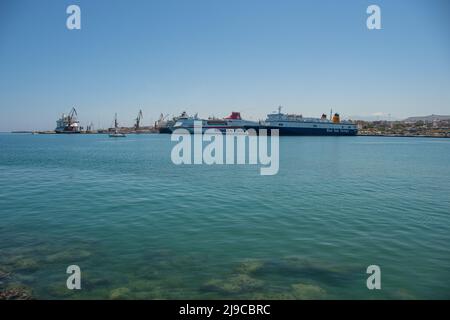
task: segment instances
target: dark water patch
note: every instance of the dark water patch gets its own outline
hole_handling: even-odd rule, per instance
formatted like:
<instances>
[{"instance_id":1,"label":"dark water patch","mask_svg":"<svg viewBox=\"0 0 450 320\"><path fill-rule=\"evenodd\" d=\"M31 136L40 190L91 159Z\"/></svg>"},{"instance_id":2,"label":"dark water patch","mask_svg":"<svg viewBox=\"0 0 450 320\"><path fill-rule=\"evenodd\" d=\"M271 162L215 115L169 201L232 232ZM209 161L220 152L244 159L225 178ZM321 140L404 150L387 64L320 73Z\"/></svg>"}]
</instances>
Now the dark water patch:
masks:
<instances>
[{"instance_id":1,"label":"dark water patch","mask_svg":"<svg viewBox=\"0 0 450 320\"><path fill-rule=\"evenodd\" d=\"M91 291L98 288L103 288L111 286L113 284L113 280L109 278L109 277L102 274L96 274L88 272L83 272L82 275L82 286L83 290L86 290Z\"/></svg>"},{"instance_id":2,"label":"dark water patch","mask_svg":"<svg viewBox=\"0 0 450 320\"><path fill-rule=\"evenodd\" d=\"M336 297L333 293L333 287L338 287L344 283L355 282L355 271L361 272L360 268L330 264L326 262L303 257L288 256L277 259L245 259L231 267L230 274L208 280L199 288L200 292L215 293L222 297L240 299L327 299Z\"/></svg>"},{"instance_id":3,"label":"dark water patch","mask_svg":"<svg viewBox=\"0 0 450 320\"><path fill-rule=\"evenodd\" d=\"M0 284L1 286L2 282L7 280L11 278L12 273L5 270L0 269Z\"/></svg>"},{"instance_id":4,"label":"dark water patch","mask_svg":"<svg viewBox=\"0 0 450 320\"><path fill-rule=\"evenodd\" d=\"M9 256L1 258L0 264L4 270L14 273L20 273L18 272L28 273L33 272L39 269L40 263L39 265L39 260L29 256L19 255L17 256Z\"/></svg>"},{"instance_id":5,"label":"dark water patch","mask_svg":"<svg viewBox=\"0 0 450 320\"><path fill-rule=\"evenodd\" d=\"M364 271L363 267L334 265L324 261L317 261L312 259L299 257L286 257L288 258L274 259L266 261L258 268L254 272L254 274L262 278L266 278L276 280L283 282L294 279L305 279L319 283L323 283L329 286L337 286L354 281L356 275L360 274Z\"/></svg>"}]
</instances>

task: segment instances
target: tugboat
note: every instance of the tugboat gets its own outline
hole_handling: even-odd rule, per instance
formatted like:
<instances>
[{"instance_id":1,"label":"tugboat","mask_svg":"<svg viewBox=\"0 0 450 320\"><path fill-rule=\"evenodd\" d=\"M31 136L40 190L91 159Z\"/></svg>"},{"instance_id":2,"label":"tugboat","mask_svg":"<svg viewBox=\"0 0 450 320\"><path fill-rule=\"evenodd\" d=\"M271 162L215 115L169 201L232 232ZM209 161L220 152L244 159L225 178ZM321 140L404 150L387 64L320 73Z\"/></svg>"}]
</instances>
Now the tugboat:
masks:
<instances>
[{"instance_id":1,"label":"tugboat","mask_svg":"<svg viewBox=\"0 0 450 320\"><path fill-rule=\"evenodd\" d=\"M118 129L117 113L115 114L114 125L114 133L109 134L109 137L116 138L125 137L127 136L123 133L120 133Z\"/></svg>"},{"instance_id":2,"label":"tugboat","mask_svg":"<svg viewBox=\"0 0 450 320\"><path fill-rule=\"evenodd\" d=\"M61 118L56 121L57 125L54 131L59 134L72 134L81 133L81 128L79 124L79 122L77 118L77 112L75 108L72 108L68 115L64 114L62 114Z\"/></svg>"}]
</instances>

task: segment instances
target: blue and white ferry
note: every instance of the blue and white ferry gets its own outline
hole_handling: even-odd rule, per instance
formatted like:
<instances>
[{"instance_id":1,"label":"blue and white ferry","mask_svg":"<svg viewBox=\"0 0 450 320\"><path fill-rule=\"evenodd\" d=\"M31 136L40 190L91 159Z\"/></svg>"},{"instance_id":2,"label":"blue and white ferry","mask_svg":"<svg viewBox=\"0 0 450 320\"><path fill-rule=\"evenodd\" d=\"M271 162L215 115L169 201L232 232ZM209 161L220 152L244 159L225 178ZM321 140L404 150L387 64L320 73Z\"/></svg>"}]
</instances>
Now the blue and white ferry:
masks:
<instances>
[{"instance_id":1,"label":"blue and white ferry","mask_svg":"<svg viewBox=\"0 0 450 320\"><path fill-rule=\"evenodd\" d=\"M285 114L281 112L281 106L280 106L277 113L268 114L267 119L264 121L260 122L258 129L279 129L279 135L298 135L321 136L352 136L356 135L358 131L357 124L350 121L341 121L338 113L335 113L329 120L324 113L321 118L308 118L301 115L293 114Z\"/></svg>"}]
</instances>

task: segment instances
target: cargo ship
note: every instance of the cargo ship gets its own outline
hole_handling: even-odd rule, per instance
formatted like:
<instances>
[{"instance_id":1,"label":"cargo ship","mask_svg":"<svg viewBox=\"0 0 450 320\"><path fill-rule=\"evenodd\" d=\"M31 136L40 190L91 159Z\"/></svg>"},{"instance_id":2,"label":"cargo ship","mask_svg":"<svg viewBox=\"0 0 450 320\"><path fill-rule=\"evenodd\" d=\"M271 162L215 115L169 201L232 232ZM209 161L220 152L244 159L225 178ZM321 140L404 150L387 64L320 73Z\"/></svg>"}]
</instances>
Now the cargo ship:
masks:
<instances>
[{"instance_id":1,"label":"cargo ship","mask_svg":"<svg viewBox=\"0 0 450 320\"><path fill-rule=\"evenodd\" d=\"M295 114L285 114L281 112L281 105L277 112L267 115L267 120L260 122L259 126L252 127L248 127L245 129L268 129L269 133L271 129L279 129L279 135L294 136L304 135L311 136L353 136L357 134L358 130L357 125L350 121L341 121L338 113L330 113L330 118L329 120L325 114L322 114L321 118L310 118Z\"/></svg>"},{"instance_id":2,"label":"cargo ship","mask_svg":"<svg viewBox=\"0 0 450 320\"><path fill-rule=\"evenodd\" d=\"M193 134L194 130L194 122L197 124L201 124L202 132L204 132L209 129L216 129L224 133L228 129L238 129L255 128L259 127L259 123L254 121L245 120L241 118L240 112L232 112L229 116L222 119L211 118L206 120L204 119L199 119L196 114L194 117L180 117L173 126L173 130L178 129L186 129Z\"/></svg>"},{"instance_id":3,"label":"cargo ship","mask_svg":"<svg viewBox=\"0 0 450 320\"><path fill-rule=\"evenodd\" d=\"M77 118L77 112L75 108L72 108L68 115L62 114L61 118L57 120L56 124L55 133L62 134L72 134L81 133L82 128L80 127L79 122Z\"/></svg>"}]
</instances>

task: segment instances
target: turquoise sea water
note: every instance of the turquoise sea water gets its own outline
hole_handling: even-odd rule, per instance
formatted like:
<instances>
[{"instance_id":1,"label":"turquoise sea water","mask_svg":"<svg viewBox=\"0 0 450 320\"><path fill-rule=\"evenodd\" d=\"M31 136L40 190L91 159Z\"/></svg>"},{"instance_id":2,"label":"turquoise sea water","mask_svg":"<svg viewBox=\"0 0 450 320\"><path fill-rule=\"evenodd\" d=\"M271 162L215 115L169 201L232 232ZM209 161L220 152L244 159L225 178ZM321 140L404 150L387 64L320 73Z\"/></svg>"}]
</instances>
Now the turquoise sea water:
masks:
<instances>
[{"instance_id":1,"label":"turquoise sea water","mask_svg":"<svg viewBox=\"0 0 450 320\"><path fill-rule=\"evenodd\" d=\"M37 299L101 298L148 299L214 298L335 299L381 299L450 298L450 139L368 137L280 137L280 170L276 176L260 176L258 166L175 166L170 159L171 143L169 135L134 135L115 140L103 135L50 135L0 134L0 289L24 287ZM72 264L80 265L82 275L82 289L74 292L66 289L66 267ZM381 266L382 290L368 290L366 268L373 264Z\"/></svg>"}]
</instances>

